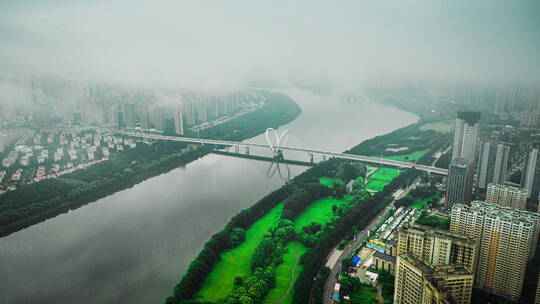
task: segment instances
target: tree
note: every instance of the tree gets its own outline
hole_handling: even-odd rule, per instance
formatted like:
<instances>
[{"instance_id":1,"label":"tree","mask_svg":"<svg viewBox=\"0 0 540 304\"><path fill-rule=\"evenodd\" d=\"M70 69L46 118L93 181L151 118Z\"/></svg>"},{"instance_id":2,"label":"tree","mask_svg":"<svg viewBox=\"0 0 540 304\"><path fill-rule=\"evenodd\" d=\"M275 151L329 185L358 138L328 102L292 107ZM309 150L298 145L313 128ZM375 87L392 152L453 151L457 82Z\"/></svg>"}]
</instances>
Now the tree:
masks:
<instances>
[{"instance_id":1,"label":"tree","mask_svg":"<svg viewBox=\"0 0 540 304\"><path fill-rule=\"evenodd\" d=\"M334 186L333 191L333 196L339 198L344 198L342 197L346 194L346 190L345 185L344 185L340 183L336 183Z\"/></svg>"},{"instance_id":2,"label":"tree","mask_svg":"<svg viewBox=\"0 0 540 304\"><path fill-rule=\"evenodd\" d=\"M234 285L238 286L242 285L244 281L243 279L244 278L240 276L236 276L234 280Z\"/></svg>"},{"instance_id":3,"label":"tree","mask_svg":"<svg viewBox=\"0 0 540 304\"><path fill-rule=\"evenodd\" d=\"M348 181L354 179L358 176L357 173L358 172L356 167L349 162L343 162L338 166L337 171L335 176L340 179L347 182Z\"/></svg>"}]
</instances>

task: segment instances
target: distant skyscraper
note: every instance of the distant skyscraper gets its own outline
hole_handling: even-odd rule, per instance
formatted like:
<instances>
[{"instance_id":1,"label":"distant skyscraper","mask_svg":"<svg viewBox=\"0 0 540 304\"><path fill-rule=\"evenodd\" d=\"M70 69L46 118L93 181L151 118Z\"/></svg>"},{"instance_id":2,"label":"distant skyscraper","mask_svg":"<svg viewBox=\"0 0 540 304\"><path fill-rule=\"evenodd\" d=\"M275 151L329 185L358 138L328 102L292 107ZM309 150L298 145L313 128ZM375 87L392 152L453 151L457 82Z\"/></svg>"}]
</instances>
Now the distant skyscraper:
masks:
<instances>
[{"instance_id":1,"label":"distant skyscraper","mask_svg":"<svg viewBox=\"0 0 540 304\"><path fill-rule=\"evenodd\" d=\"M7 134L0 133L0 153L4 152L4 151L6 147L9 143L9 139Z\"/></svg>"},{"instance_id":2,"label":"distant skyscraper","mask_svg":"<svg viewBox=\"0 0 540 304\"><path fill-rule=\"evenodd\" d=\"M481 112L471 111L458 111L455 124L455 128L452 155L452 159L463 158L474 163L475 159L475 154L478 137L478 123L481 116Z\"/></svg>"},{"instance_id":3,"label":"distant skyscraper","mask_svg":"<svg viewBox=\"0 0 540 304\"><path fill-rule=\"evenodd\" d=\"M522 111L519 117L521 126L524 127L534 128L538 126L538 114L534 112L528 111Z\"/></svg>"},{"instance_id":4,"label":"distant skyscraper","mask_svg":"<svg viewBox=\"0 0 540 304\"><path fill-rule=\"evenodd\" d=\"M478 176L478 188L485 189L489 183L503 184L505 180L506 169L508 164L509 147L502 144L496 144L485 142L480 145Z\"/></svg>"},{"instance_id":5,"label":"distant skyscraper","mask_svg":"<svg viewBox=\"0 0 540 304\"><path fill-rule=\"evenodd\" d=\"M456 203L463 203L468 202L471 200L474 177L474 163L460 158L451 161L449 168L447 187L446 207L451 208Z\"/></svg>"},{"instance_id":6,"label":"distant skyscraper","mask_svg":"<svg viewBox=\"0 0 540 304\"><path fill-rule=\"evenodd\" d=\"M394 304L416 304L420 303L439 304L466 304L470 302L474 280L474 274L460 265L454 265L434 266L427 264L412 254L398 254L395 280L394 299Z\"/></svg>"},{"instance_id":7,"label":"distant skyscraper","mask_svg":"<svg viewBox=\"0 0 540 304\"><path fill-rule=\"evenodd\" d=\"M540 221L540 215L533 212L521 211L514 208L504 207L493 204L488 204L482 201L476 201L471 203L470 207L464 204L455 204L452 209L451 220L451 231L455 233L464 234L474 238L478 241L478 263L476 269L475 285L486 291L513 301L518 300L521 292L527 259L533 259L538 235L538 229Z\"/></svg>"},{"instance_id":8,"label":"distant skyscraper","mask_svg":"<svg viewBox=\"0 0 540 304\"><path fill-rule=\"evenodd\" d=\"M174 105L173 108L173 112L175 129L175 133L179 135L183 135L184 133L183 119L182 106L180 105Z\"/></svg>"},{"instance_id":9,"label":"distant skyscraper","mask_svg":"<svg viewBox=\"0 0 540 304\"><path fill-rule=\"evenodd\" d=\"M489 184L487 190L486 199L486 203L491 203L499 205L499 206L515 208L521 210L525 210L528 193L526 189L522 188L504 185L494 184Z\"/></svg>"},{"instance_id":10,"label":"distant skyscraper","mask_svg":"<svg viewBox=\"0 0 540 304\"><path fill-rule=\"evenodd\" d=\"M525 158L523 170L521 178L521 186L527 190L529 195L529 199L536 202L540 199L538 198L540 191L540 168L539 149L531 149L527 154Z\"/></svg>"},{"instance_id":11,"label":"distant skyscraper","mask_svg":"<svg viewBox=\"0 0 540 304\"><path fill-rule=\"evenodd\" d=\"M136 127L136 121L135 104L131 103L123 103L124 122L126 127L132 128Z\"/></svg>"}]
</instances>

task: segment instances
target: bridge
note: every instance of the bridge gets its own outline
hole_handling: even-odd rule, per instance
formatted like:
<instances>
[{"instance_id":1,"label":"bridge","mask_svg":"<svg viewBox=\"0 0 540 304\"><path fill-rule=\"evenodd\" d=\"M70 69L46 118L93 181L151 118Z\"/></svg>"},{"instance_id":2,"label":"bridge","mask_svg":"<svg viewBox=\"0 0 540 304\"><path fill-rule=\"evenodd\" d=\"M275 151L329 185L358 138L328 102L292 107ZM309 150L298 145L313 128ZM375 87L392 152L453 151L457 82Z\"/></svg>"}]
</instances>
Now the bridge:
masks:
<instances>
[{"instance_id":1,"label":"bridge","mask_svg":"<svg viewBox=\"0 0 540 304\"><path fill-rule=\"evenodd\" d=\"M281 146L280 144L284 136L287 132L278 137L276 133L277 144L275 146L271 144L268 136L270 130L276 132L272 129L268 129L266 134L267 136L268 144L261 144L246 142L205 139L171 136L140 132L134 132L124 131L120 133L126 136L135 137L148 139L174 141L193 143L204 145L229 146L237 147L237 154L239 151L239 147L244 147L247 155L249 152L249 148L263 148L267 149L270 147L276 156L281 156L282 151L289 151L304 152L311 156L311 163L313 159L313 155L320 155L324 158L329 157L353 160L375 165L380 165L401 168L407 168L414 169L430 173L444 175L448 175L448 170L431 166L418 164L407 162L367 156L344 153L317 150L305 148Z\"/></svg>"}]
</instances>

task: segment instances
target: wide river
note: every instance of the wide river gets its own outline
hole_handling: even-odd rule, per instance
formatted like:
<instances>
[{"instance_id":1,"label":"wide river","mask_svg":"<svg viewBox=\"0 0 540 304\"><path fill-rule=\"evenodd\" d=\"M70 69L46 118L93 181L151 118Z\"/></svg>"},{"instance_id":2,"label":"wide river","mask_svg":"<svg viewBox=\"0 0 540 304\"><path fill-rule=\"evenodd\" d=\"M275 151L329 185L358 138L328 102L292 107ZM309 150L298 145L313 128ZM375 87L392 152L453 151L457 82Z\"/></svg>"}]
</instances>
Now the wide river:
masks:
<instances>
[{"instance_id":1,"label":"wide river","mask_svg":"<svg viewBox=\"0 0 540 304\"><path fill-rule=\"evenodd\" d=\"M270 163L211 154L186 166L147 180L135 186L0 239L0 303L163 303L189 264L212 234L222 229L232 216L255 202L284 183L279 174L267 177ZM302 107L302 113L297 119L280 129L288 128L291 134L287 145L341 152L365 140L413 123L419 118L412 113L370 101L348 104L327 96L319 96L302 90L286 89L286 93ZM301 173L306 167L290 166L291 177ZM264 134L247 141L264 143ZM301 155L307 161L308 155Z\"/></svg>"}]
</instances>

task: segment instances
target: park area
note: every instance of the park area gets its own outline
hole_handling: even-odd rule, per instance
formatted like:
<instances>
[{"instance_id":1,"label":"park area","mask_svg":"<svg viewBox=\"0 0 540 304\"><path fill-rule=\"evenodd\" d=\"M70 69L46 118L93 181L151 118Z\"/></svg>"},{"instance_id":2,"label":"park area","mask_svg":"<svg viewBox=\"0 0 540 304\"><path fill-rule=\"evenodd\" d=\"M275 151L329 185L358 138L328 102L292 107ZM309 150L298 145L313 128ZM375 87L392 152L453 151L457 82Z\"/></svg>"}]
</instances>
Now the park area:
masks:
<instances>
[{"instance_id":1,"label":"park area","mask_svg":"<svg viewBox=\"0 0 540 304\"><path fill-rule=\"evenodd\" d=\"M412 162L410 161L414 162L418 161L428 150L420 150L422 151L418 151L403 155L389 156L383 158L387 159L401 161Z\"/></svg>"},{"instance_id":2,"label":"park area","mask_svg":"<svg viewBox=\"0 0 540 304\"><path fill-rule=\"evenodd\" d=\"M390 168L380 168L371 175L368 182L364 188L369 191L374 192L382 191L387 184L388 184L396 177L401 173L398 169Z\"/></svg>"},{"instance_id":3,"label":"park area","mask_svg":"<svg viewBox=\"0 0 540 304\"><path fill-rule=\"evenodd\" d=\"M247 277L251 275L251 259L257 247L267 232L279 222L283 211L284 205L280 203L245 231L245 240L238 246L224 252L207 277L197 295L199 301L217 302L227 296L235 287L235 277ZM303 267L299 262L302 255L310 250L298 241L291 241L286 246L282 257L284 261L276 267L276 284L263 299L262 303L293 303L293 289L294 283ZM332 196L325 197L310 204L303 211L294 221L294 229L300 229L315 222L323 226L336 218L335 209L349 204L361 193L367 193L363 191L344 196L340 199ZM373 192L380 191L396 177L400 174L400 170L392 168L386 168L368 167L369 177L364 189ZM319 183L333 188L338 184L345 185L345 182L338 178L328 177L320 177ZM412 153L410 157L421 157L425 151L421 151L418 153ZM363 183L363 178L358 178L355 183Z\"/></svg>"},{"instance_id":4,"label":"park area","mask_svg":"<svg viewBox=\"0 0 540 304\"><path fill-rule=\"evenodd\" d=\"M243 277L251 274L251 258L257 246L267 231L279 221L283 208L283 204L280 204L275 207L262 218L253 224L250 228L246 230L246 237L244 242L237 247L224 252L221 256L221 260L215 265L213 269L207 277L203 285L197 294L203 297L201 300L215 302L225 297L228 293L232 291L234 287L234 279L238 276Z\"/></svg>"},{"instance_id":5,"label":"park area","mask_svg":"<svg viewBox=\"0 0 540 304\"><path fill-rule=\"evenodd\" d=\"M251 274L250 264L253 253L266 232L279 221L283 210L283 204L279 204L263 217L246 230L246 240L237 247L223 253L220 260L209 274L197 295L202 297L201 300L215 302L223 298L233 290L235 277L245 277ZM292 303L292 287L302 268L298 259L309 249L298 242L294 241L287 244L286 252L283 256L283 263L276 268L276 286L271 289L262 303ZM353 199L353 196L346 196L342 199L327 197L316 201L306 208L295 221L295 227L301 228L313 222L325 224L333 220L333 206L343 206ZM323 178L319 181L323 184L327 183L342 182L338 179Z\"/></svg>"}]
</instances>

